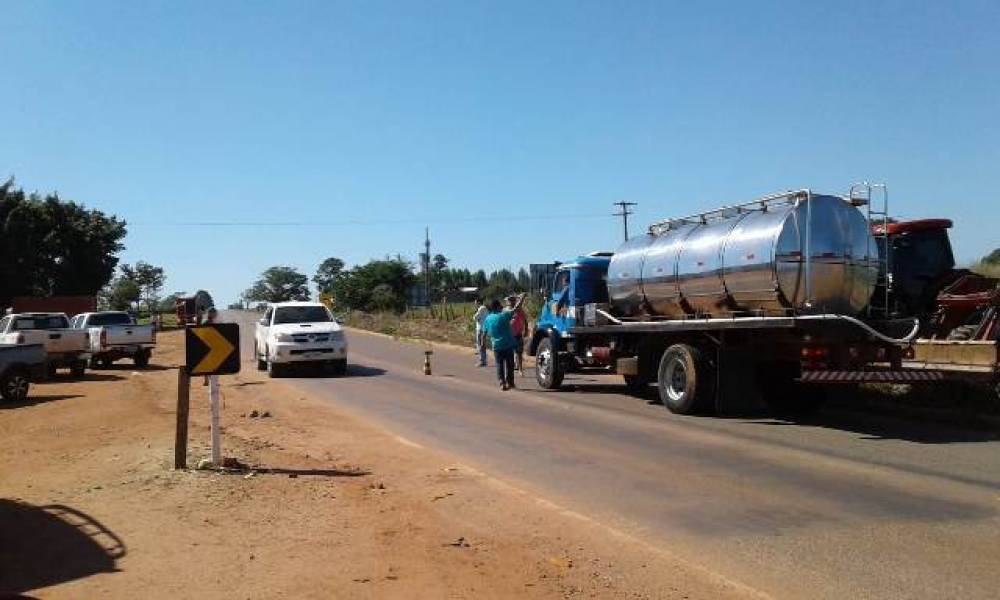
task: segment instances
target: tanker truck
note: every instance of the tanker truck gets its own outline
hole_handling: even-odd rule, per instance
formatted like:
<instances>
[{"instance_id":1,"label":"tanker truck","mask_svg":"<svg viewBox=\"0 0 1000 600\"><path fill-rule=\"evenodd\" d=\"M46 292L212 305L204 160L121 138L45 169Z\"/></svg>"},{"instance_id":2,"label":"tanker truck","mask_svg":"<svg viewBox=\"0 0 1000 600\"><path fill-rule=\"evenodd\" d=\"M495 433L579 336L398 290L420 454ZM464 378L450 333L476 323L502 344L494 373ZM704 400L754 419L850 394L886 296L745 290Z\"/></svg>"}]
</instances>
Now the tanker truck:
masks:
<instances>
[{"instance_id":1,"label":"tanker truck","mask_svg":"<svg viewBox=\"0 0 1000 600\"><path fill-rule=\"evenodd\" d=\"M810 412L821 403L826 383L896 382L909 383L942 381L947 374L935 368L914 368L914 343L927 321L930 278L925 271L933 261L939 286L955 279L943 274L955 270L950 245L941 246L936 238L893 259L894 250L922 238L904 236L927 228L907 229L889 219L886 188L864 184L844 196L815 193L806 189L775 194L749 202L652 224L644 234L628 240L615 252L595 252L557 266L527 350L536 360L536 379L541 388L558 389L568 373L608 373L622 375L628 387L637 391L655 383L662 403L674 413L688 414L721 409L726 399L755 392L777 413Z\"/></svg>"}]
</instances>

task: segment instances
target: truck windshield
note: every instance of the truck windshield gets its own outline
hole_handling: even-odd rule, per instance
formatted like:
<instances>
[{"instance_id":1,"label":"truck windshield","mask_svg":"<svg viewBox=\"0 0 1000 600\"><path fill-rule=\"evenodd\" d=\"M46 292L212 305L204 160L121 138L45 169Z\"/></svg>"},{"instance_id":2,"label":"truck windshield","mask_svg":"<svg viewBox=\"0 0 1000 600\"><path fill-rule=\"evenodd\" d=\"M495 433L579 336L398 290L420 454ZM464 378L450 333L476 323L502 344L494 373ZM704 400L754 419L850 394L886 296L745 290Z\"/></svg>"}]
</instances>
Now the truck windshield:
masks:
<instances>
[{"instance_id":1,"label":"truck windshield","mask_svg":"<svg viewBox=\"0 0 1000 600\"><path fill-rule=\"evenodd\" d=\"M308 323L329 322L332 320L329 314L325 308L321 306L295 306L293 307L281 307L276 309L274 320L274 324Z\"/></svg>"},{"instance_id":2,"label":"truck windshield","mask_svg":"<svg viewBox=\"0 0 1000 600\"><path fill-rule=\"evenodd\" d=\"M65 316L47 316L21 317L15 318L11 330L15 331L34 330L45 330L69 328L69 323Z\"/></svg>"},{"instance_id":3,"label":"truck windshield","mask_svg":"<svg viewBox=\"0 0 1000 600\"><path fill-rule=\"evenodd\" d=\"M131 317L126 313L122 312L120 313L112 313L96 314L91 316L88 321L88 326L128 325L132 325L133 323Z\"/></svg>"}]
</instances>

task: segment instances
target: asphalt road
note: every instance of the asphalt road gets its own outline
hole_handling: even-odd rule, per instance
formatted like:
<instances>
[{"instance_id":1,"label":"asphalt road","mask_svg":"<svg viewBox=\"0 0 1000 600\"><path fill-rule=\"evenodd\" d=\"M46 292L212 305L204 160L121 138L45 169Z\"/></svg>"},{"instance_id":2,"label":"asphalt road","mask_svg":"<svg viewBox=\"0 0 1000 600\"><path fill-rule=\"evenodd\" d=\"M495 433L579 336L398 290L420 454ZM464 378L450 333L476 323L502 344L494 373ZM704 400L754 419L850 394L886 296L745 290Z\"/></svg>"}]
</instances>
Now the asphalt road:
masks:
<instances>
[{"instance_id":1,"label":"asphalt road","mask_svg":"<svg viewBox=\"0 0 1000 600\"><path fill-rule=\"evenodd\" d=\"M495 386L493 369L475 368L472 351L437 347L433 359L434 375L421 374L424 345L350 331L349 375L342 378L307 377L287 379L294 385L416 443L450 452L466 463L556 505L609 526L609 535L624 534L775 597L869 598L997 598L1000 587L1000 433L909 419L904 415L876 416L853 410L828 411L805 422L781 421L762 414L724 417L681 417L646 399L625 395L617 377L567 378L566 392L539 391L529 372L518 391L502 392ZM252 326L243 327L245 361L251 357ZM228 316L249 325L252 317L237 313Z\"/></svg>"}]
</instances>

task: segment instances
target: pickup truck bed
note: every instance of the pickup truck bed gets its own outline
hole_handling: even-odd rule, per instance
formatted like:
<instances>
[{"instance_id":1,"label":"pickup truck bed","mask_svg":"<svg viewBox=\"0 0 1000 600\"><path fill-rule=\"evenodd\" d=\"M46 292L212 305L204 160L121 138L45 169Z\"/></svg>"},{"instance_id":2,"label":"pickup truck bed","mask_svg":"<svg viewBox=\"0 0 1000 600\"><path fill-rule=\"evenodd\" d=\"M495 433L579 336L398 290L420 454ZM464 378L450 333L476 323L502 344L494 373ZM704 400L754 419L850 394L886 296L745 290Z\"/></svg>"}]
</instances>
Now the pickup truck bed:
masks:
<instances>
[{"instance_id":1,"label":"pickup truck bed","mask_svg":"<svg viewBox=\"0 0 1000 600\"><path fill-rule=\"evenodd\" d=\"M0 321L0 344L27 345L44 345L48 373L53 374L58 367L70 368L74 376L82 377L85 371L89 353L90 340L88 332L70 328L68 318L63 313L22 313L4 316Z\"/></svg>"},{"instance_id":2,"label":"pickup truck bed","mask_svg":"<svg viewBox=\"0 0 1000 600\"><path fill-rule=\"evenodd\" d=\"M76 316L72 321L73 328L88 332L90 340L91 368L108 367L115 361L124 358L131 358L137 367L147 367L155 342L155 331L153 325L137 325L126 312L108 311L107 312L85 313Z\"/></svg>"}]
</instances>

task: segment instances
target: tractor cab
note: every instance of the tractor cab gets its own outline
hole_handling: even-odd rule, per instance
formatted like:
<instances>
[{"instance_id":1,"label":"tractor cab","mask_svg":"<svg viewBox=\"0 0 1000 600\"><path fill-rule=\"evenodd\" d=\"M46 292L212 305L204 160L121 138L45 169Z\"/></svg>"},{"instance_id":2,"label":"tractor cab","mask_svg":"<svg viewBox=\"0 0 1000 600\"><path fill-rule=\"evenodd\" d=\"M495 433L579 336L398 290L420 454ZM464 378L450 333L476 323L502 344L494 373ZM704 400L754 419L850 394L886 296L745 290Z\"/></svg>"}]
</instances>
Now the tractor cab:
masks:
<instances>
[{"instance_id":1,"label":"tractor cab","mask_svg":"<svg viewBox=\"0 0 1000 600\"><path fill-rule=\"evenodd\" d=\"M606 277L611 256L610 252L595 252L578 258L572 262L558 266L549 286L543 291L546 298L537 321L536 329L528 352L533 356L539 339L543 337L562 338L570 337L569 330L582 320L584 307L588 304L606 304L608 300Z\"/></svg>"}]
</instances>

